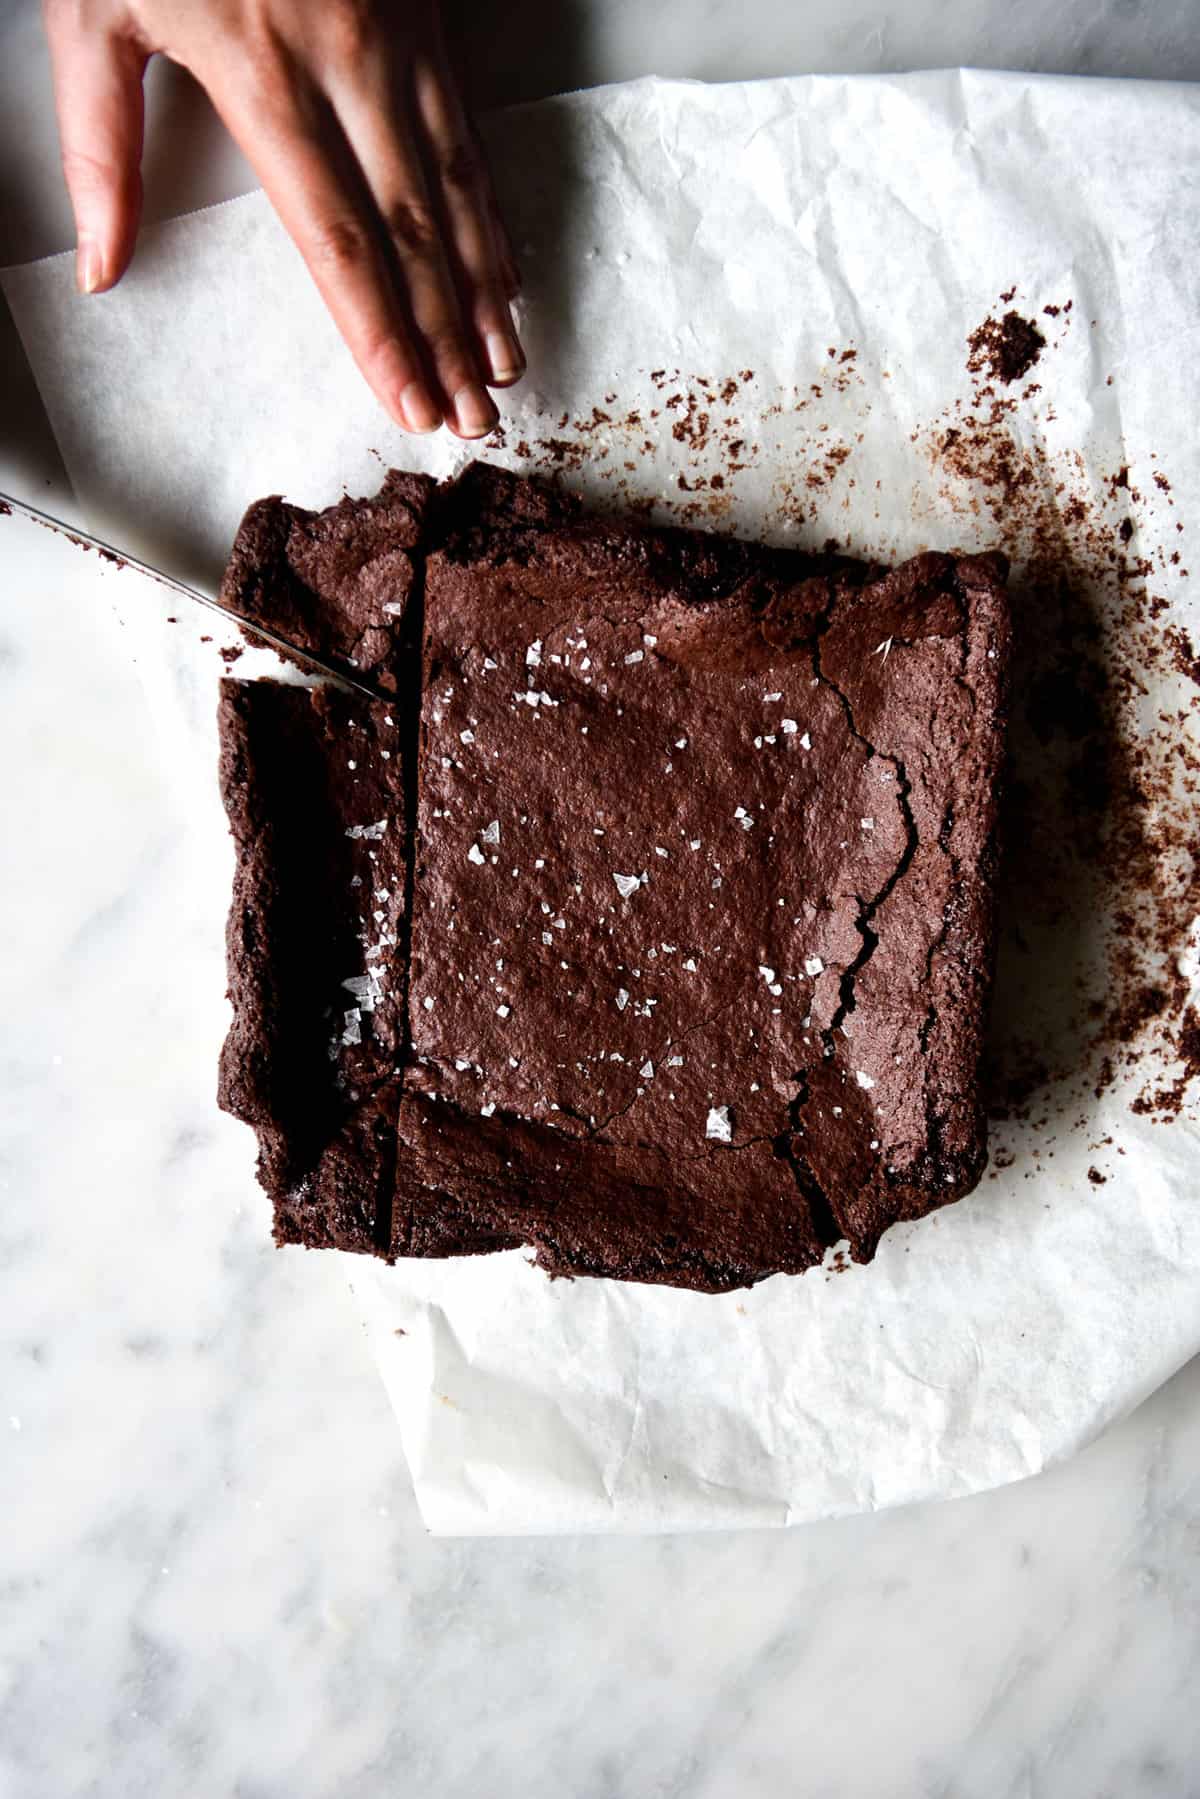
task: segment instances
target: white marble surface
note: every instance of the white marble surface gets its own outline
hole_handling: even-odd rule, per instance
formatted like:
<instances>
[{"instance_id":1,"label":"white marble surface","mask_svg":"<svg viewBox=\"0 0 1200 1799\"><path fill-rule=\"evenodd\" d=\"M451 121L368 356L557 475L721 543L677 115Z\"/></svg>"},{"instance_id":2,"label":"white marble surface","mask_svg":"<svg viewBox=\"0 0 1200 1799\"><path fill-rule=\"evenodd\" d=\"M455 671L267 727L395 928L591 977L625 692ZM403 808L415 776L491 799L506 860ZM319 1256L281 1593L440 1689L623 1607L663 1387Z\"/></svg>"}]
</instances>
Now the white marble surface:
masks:
<instances>
[{"instance_id":1,"label":"white marble surface","mask_svg":"<svg viewBox=\"0 0 1200 1799\"><path fill-rule=\"evenodd\" d=\"M987 1497L776 1534L654 1540L430 1543L417 1521L393 1426L334 1258L274 1256L249 1178L250 1144L212 1105L212 1064L196 1045L217 1015L137 949L149 920L169 917L179 895L181 835L142 692L104 603L114 575L23 526L0 520L0 730L4 735L0 1105L0 1795L234 1794L249 1799L335 1794L725 1799L725 1795L1165 1796L1200 1794L1200 1366L1194 1365L1073 1464ZM816 6L781 27L765 2L743 9L734 60L716 8L564 7L585 53L568 69L540 51L552 79L614 78L638 72L740 74L803 66L863 66L871 9ZM882 56L1077 66L1181 74L1196 8L1114 4L1052 9L903 6L878 12ZM0 258L63 241L30 7L0 8L0 141L4 168ZM60 498L52 446L3 344L0 484ZM236 162L199 158L184 200L237 189ZM168 126L210 142L191 98L166 82L160 97Z\"/></svg>"}]
</instances>

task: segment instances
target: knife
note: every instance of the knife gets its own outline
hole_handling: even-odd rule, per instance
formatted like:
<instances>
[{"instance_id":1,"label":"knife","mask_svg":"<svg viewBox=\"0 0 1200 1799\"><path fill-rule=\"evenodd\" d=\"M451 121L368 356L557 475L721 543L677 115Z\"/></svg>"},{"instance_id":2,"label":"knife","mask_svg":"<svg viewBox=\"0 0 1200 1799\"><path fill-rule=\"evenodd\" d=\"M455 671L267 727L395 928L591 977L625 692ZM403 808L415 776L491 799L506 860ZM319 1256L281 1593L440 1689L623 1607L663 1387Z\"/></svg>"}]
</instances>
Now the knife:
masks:
<instances>
[{"instance_id":1,"label":"knife","mask_svg":"<svg viewBox=\"0 0 1200 1799\"><path fill-rule=\"evenodd\" d=\"M95 550L105 559L132 569L154 580L172 592L217 613L227 621L233 621L279 652L294 659L343 687L350 688L372 701L384 700L385 696L367 684L349 675L311 651L299 648L278 633L254 620L243 617L206 594L127 552L119 549L102 539L10 495L0 492L0 517L7 513L21 517L64 536L77 546Z\"/></svg>"}]
</instances>

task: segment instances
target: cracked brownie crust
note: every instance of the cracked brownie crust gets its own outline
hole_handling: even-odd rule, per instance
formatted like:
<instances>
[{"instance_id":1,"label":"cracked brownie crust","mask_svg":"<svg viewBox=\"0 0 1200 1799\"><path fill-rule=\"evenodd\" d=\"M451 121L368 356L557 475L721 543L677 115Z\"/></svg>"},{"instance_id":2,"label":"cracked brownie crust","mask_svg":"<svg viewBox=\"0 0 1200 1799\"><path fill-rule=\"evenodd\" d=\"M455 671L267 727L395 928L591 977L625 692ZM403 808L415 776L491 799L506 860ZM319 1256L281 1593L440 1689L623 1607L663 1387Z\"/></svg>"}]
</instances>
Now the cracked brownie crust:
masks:
<instances>
[{"instance_id":1,"label":"cracked brownie crust","mask_svg":"<svg viewBox=\"0 0 1200 1799\"><path fill-rule=\"evenodd\" d=\"M721 1290L812 1265L841 1237L865 1259L887 1226L963 1195L979 1180L986 1152L977 1070L992 958L991 891L1008 632L1002 559L926 555L889 574L694 533L654 532L595 519L541 485L477 468L449 490L423 491L404 607L424 610L420 740L385 765L370 706L348 707L371 751L357 758L366 792L389 782L400 855L417 769L410 903L382 957L387 998L358 1028L373 1057L369 1079L326 1032L324 1068L304 1077L341 1095L299 1154L286 1116L291 1087L267 1016L288 982L286 870L269 839L251 852L250 805L271 816L284 802L252 765L225 792L241 854L230 942L236 1067L253 1039L261 1080L250 1099L227 1073L221 1101L257 1125L281 1241L335 1242L388 1254L442 1254L527 1243L545 1268ZM246 742L254 701L225 698L226 761ZM351 792L326 715L324 792ZM249 946L233 922L259 893L271 896ZM330 796L306 833L314 852L341 818ZM355 1234L328 1222L357 1208L370 1222ZM398 646L391 664L398 684L417 685ZM344 1200L359 1168L374 1200ZM312 606L313 648L331 641Z\"/></svg>"}]
</instances>

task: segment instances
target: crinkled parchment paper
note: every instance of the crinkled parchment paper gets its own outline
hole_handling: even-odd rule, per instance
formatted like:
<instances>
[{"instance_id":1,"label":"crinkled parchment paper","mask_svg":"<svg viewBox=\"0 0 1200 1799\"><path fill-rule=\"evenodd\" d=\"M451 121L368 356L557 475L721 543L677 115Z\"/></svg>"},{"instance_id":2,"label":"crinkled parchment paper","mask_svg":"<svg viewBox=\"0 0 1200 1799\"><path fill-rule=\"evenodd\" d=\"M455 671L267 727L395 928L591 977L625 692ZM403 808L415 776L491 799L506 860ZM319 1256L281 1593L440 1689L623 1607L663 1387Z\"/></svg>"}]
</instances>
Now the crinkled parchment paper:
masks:
<instances>
[{"instance_id":1,"label":"crinkled parchment paper","mask_svg":"<svg viewBox=\"0 0 1200 1799\"><path fill-rule=\"evenodd\" d=\"M531 371L486 454L516 467L554 467L601 504L649 503L657 515L893 557L922 547L1009 545L1021 636L1013 734L1023 811L1007 879L993 1078L1000 1101L992 1171L971 1199L887 1236L872 1266L840 1266L722 1298L589 1280L549 1282L522 1256L380 1267L347 1261L393 1402L425 1519L438 1532L499 1532L775 1524L997 1485L1068 1454L1169 1376L1200 1344L1200 1129L1189 1075L1192 1025L1197 611L1185 570L1200 485L1194 375L1197 345L1194 172L1200 165L1200 98L1181 87L948 73L895 79L798 79L724 88L650 81L522 108L489 121L489 136L526 276L523 325ZM376 411L267 205L258 195L146 231L133 272L112 297L77 301L67 258L8 272L5 283L88 523L184 575L214 582L245 504L268 491L314 506L375 487L386 462L444 473L464 461L459 445L405 441ZM208 620L164 621L180 609L130 576L120 607L198 829L214 830L217 649ZM229 863L214 858L210 878L188 893L172 977L219 982ZM968 371L968 337L1012 310L1045 339L1026 375L1006 383L989 362L987 330ZM215 1042L196 1045L198 1079L215 1078Z\"/></svg>"}]
</instances>

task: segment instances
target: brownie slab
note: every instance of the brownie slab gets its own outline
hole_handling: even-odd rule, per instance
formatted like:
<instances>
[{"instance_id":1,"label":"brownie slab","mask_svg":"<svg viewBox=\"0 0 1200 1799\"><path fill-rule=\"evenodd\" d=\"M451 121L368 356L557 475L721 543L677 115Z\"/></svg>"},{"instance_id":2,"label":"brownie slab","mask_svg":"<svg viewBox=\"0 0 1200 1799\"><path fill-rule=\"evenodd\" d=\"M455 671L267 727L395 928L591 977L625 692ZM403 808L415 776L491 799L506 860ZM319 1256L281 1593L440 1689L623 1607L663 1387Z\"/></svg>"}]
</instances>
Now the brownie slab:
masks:
<instances>
[{"instance_id":1,"label":"brownie slab","mask_svg":"<svg viewBox=\"0 0 1200 1799\"><path fill-rule=\"evenodd\" d=\"M977 1071L992 959L992 877L1008 634L1002 559L923 556L891 573L691 532L656 531L587 515L556 490L477 466L450 487L405 498L409 585L401 624L372 667L406 710L398 754L370 704L336 701L357 733L352 782L332 698L225 698L226 799L240 856L229 951L235 1022L223 1067L222 1102L256 1125L280 1239L419 1256L529 1244L545 1269L722 1289L814 1265L839 1238L868 1258L888 1225L959 1197L977 1182L987 1153ZM338 577L310 567L307 646L329 654L324 618L355 583L352 541L377 565L390 554L377 517L356 541L345 501L328 536L318 514L305 539L338 546ZM230 568L252 568L262 622L290 628L272 602L294 578L272 574L255 508ZM369 933L355 877L384 891L389 936L353 989L332 972ZM312 813L276 771L294 752L266 748L278 711L303 754L322 764ZM388 819L389 868L364 875L347 796ZM314 859L323 863L315 923L340 949L312 958L311 930L296 923ZM368 977L373 1009L334 1044L329 1022ZM421 671L407 638L423 611ZM305 1032L278 1022L299 1006Z\"/></svg>"}]
</instances>

